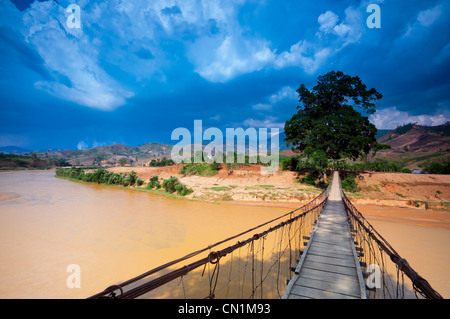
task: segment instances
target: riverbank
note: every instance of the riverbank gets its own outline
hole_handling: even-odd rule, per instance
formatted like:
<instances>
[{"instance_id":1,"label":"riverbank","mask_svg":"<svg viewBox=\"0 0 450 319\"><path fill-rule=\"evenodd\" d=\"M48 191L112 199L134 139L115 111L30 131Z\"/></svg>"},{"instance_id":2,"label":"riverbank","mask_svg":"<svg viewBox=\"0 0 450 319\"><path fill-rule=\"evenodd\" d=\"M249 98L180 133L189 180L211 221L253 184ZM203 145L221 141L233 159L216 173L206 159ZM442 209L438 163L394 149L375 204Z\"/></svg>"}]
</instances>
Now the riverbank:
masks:
<instances>
[{"instance_id":1,"label":"riverbank","mask_svg":"<svg viewBox=\"0 0 450 319\"><path fill-rule=\"evenodd\" d=\"M247 165L228 171L222 168L216 175L207 177L199 176L183 176L180 172L182 165L174 165L163 167L121 167L109 168L108 170L117 173L126 173L132 170L136 172L138 176L146 182L153 176L164 178L174 176L194 191L186 198L214 202L234 202L263 205L281 205L287 207L296 207L300 204L306 203L319 194L323 190L309 185L303 184L298 181L301 177L295 172L281 170L274 174L262 175L259 165ZM424 210L430 209L450 211L450 175L443 175L388 173L362 173L357 176L357 192L347 194L355 204L364 205L375 205L385 207L400 207Z\"/></svg>"}]
</instances>

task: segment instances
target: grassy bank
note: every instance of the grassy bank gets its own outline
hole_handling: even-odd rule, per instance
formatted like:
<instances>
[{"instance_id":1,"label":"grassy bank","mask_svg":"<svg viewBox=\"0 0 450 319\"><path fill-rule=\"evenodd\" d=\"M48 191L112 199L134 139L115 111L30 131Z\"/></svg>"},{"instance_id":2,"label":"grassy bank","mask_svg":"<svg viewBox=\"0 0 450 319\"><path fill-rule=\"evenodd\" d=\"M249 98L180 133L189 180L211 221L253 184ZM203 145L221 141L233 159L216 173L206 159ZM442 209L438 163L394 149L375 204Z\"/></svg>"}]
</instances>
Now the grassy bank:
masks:
<instances>
[{"instance_id":1,"label":"grassy bank","mask_svg":"<svg viewBox=\"0 0 450 319\"><path fill-rule=\"evenodd\" d=\"M147 191L155 194L159 194L168 196L175 198L179 196L183 197L193 192L193 191L180 182L177 178L172 176L166 179L162 179L162 185L158 176L153 176L149 181L146 188L141 187L145 182L137 176L136 172L132 171L128 173L116 173L101 169L91 172L85 172L82 168L60 168L56 170L56 177L63 178L73 181L78 181L89 183L107 185L117 186L125 188L130 188ZM178 195L174 195L175 192Z\"/></svg>"}]
</instances>

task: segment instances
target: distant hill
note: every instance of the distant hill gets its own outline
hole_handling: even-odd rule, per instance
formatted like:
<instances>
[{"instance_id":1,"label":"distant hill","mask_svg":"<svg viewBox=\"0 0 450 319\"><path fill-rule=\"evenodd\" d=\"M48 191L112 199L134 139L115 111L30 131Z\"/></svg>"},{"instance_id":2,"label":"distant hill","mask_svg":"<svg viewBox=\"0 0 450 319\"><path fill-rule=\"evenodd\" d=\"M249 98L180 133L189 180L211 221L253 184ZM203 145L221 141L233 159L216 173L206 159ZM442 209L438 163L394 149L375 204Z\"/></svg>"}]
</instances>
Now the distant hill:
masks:
<instances>
[{"instance_id":1,"label":"distant hill","mask_svg":"<svg viewBox=\"0 0 450 319\"><path fill-rule=\"evenodd\" d=\"M409 123L393 130L378 138L379 143L388 144L395 150L402 150L416 152L434 152L450 150L450 123L437 126L421 126L413 123Z\"/></svg>"},{"instance_id":2,"label":"distant hill","mask_svg":"<svg viewBox=\"0 0 450 319\"><path fill-rule=\"evenodd\" d=\"M394 130L378 130L378 142L384 144L389 144L392 149L379 151L375 159L386 159L398 161L401 166L405 166L414 169L420 168L422 163L423 164L430 160L442 162L448 160L450 147L450 123L434 127L422 126L411 123L397 128ZM148 143L135 147L119 144L103 146L82 150L62 150L47 152L39 152L35 154L41 159L48 159L55 162L66 161L72 165L82 165L87 166L100 165L111 166L118 165L120 159L125 159L129 165L135 165L140 166L154 159L170 158L173 145L158 143ZM286 136L284 132L279 133L279 142L280 150L282 155L291 156L294 154L286 144L284 140ZM20 148L2 148L8 151L20 151ZM248 142L245 149L248 150ZM205 145L209 144L206 140Z\"/></svg>"},{"instance_id":3,"label":"distant hill","mask_svg":"<svg viewBox=\"0 0 450 319\"><path fill-rule=\"evenodd\" d=\"M33 152L31 150L16 146L6 146L4 147L0 147L0 153L13 154L21 154Z\"/></svg>"},{"instance_id":4,"label":"distant hill","mask_svg":"<svg viewBox=\"0 0 450 319\"><path fill-rule=\"evenodd\" d=\"M390 150L380 151L375 158L382 159L390 159L398 162L402 165L412 169L420 169L430 162L436 162L445 163L450 160L450 124L448 121L446 124L435 126L422 126L414 123L410 123L399 127L389 132L378 138L378 143L387 144L391 146Z\"/></svg>"},{"instance_id":5,"label":"distant hill","mask_svg":"<svg viewBox=\"0 0 450 319\"><path fill-rule=\"evenodd\" d=\"M378 139L383 136L390 132L394 131L390 129L378 129L377 135L375 137Z\"/></svg>"},{"instance_id":6,"label":"distant hill","mask_svg":"<svg viewBox=\"0 0 450 319\"><path fill-rule=\"evenodd\" d=\"M61 150L49 152L41 152L36 154L41 158L60 158L68 161L69 164L78 166L79 165L87 166L100 165L112 166L117 164L122 158L126 160L129 165L142 165L155 158L169 157L173 146L164 144L154 143L149 143L138 147L134 147L121 144L116 144L98 147L82 150Z\"/></svg>"}]
</instances>

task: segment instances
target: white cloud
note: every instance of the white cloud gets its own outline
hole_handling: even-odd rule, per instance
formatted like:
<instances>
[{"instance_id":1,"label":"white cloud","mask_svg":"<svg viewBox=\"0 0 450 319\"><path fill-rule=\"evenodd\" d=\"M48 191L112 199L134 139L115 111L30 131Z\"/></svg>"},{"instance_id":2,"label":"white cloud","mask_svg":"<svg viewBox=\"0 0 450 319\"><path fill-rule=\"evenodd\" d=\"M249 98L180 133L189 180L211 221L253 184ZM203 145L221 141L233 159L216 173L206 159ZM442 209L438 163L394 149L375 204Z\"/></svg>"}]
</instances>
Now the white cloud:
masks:
<instances>
[{"instance_id":1,"label":"white cloud","mask_svg":"<svg viewBox=\"0 0 450 319\"><path fill-rule=\"evenodd\" d=\"M442 13L442 9L441 5L438 5L434 7L420 12L418 13L416 20L411 23L407 25L405 33L404 32L403 37L407 37L413 33L418 31L422 27L428 27L432 25L440 16Z\"/></svg>"},{"instance_id":2,"label":"white cloud","mask_svg":"<svg viewBox=\"0 0 450 319\"><path fill-rule=\"evenodd\" d=\"M87 143L83 141L79 141L77 144L77 150L83 150L88 148L88 144Z\"/></svg>"},{"instance_id":3,"label":"white cloud","mask_svg":"<svg viewBox=\"0 0 450 319\"><path fill-rule=\"evenodd\" d=\"M438 5L435 7L431 8L427 10L422 11L418 14L417 21L423 26L427 27L434 23L434 22L441 14L441 7L442 6Z\"/></svg>"},{"instance_id":4,"label":"white cloud","mask_svg":"<svg viewBox=\"0 0 450 319\"><path fill-rule=\"evenodd\" d=\"M345 11L345 18L339 25L338 23L339 19L337 15L330 11L325 12L324 14L320 15L318 21L320 25L320 30L326 34L336 35L338 40L342 42L341 45L345 46L351 43L354 43L358 41L362 35L362 28L363 24L361 10L348 7Z\"/></svg>"},{"instance_id":5,"label":"white cloud","mask_svg":"<svg viewBox=\"0 0 450 319\"><path fill-rule=\"evenodd\" d=\"M320 25L320 31L327 33L329 33L333 31L333 29L336 25L339 19L339 18L336 14L331 11L326 11L325 13L321 14L318 18L318 22Z\"/></svg>"},{"instance_id":6,"label":"white cloud","mask_svg":"<svg viewBox=\"0 0 450 319\"><path fill-rule=\"evenodd\" d=\"M252 108L254 110L271 110L272 106L273 105L267 104L258 103L258 104L253 105Z\"/></svg>"},{"instance_id":7,"label":"white cloud","mask_svg":"<svg viewBox=\"0 0 450 319\"><path fill-rule=\"evenodd\" d=\"M369 117L370 122L372 122L377 128L382 129L394 129L399 126L409 123L418 123L419 125L430 126L434 126L443 124L449 121L449 117L443 114L427 115L428 114L418 115L410 115L409 113L399 110L395 107L390 107L390 108L379 110L374 114Z\"/></svg>"},{"instance_id":8,"label":"white cloud","mask_svg":"<svg viewBox=\"0 0 450 319\"><path fill-rule=\"evenodd\" d=\"M225 4L211 1L212 12L217 12L218 34L213 35L204 33L200 35L188 48L188 58L194 64L196 72L205 79L212 82L226 82L240 75L271 68L280 69L291 67L301 68L305 73L312 74L319 70L331 56L347 45L358 42L364 31L365 26L360 8L348 7L345 11L345 18L340 21L338 15L329 10L319 16L318 21L319 26L318 31L313 39L304 39L292 45L289 50L278 53L276 49L271 47L271 43L263 39L247 36L240 25L237 15L237 8L242 2L229 3ZM194 19L198 24L200 20L202 25L206 25L205 20L210 12L204 6L200 6L199 12L203 12L204 16ZM186 10L180 5L181 12Z\"/></svg>"},{"instance_id":9,"label":"white cloud","mask_svg":"<svg viewBox=\"0 0 450 319\"><path fill-rule=\"evenodd\" d=\"M307 73L312 74L318 70L324 63L331 54L331 50L328 48L321 48L314 44L304 40L297 43L291 46L290 51L286 51L277 56L275 62L275 67L279 69L292 66L296 66L300 67Z\"/></svg>"},{"instance_id":10,"label":"white cloud","mask_svg":"<svg viewBox=\"0 0 450 319\"><path fill-rule=\"evenodd\" d=\"M54 74L56 78L65 80L61 81L37 81L35 86L61 99L71 101L86 106L102 110L112 110L126 103L126 98L132 97L133 93L124 89L99 66L98 59L99 52L93 43L88 37L83 35L83 31L79 29L69 29L66 25L65 9L53 2L34 2L31 8L24 14L25 36L27 41L33 44L44 61L46 68Z\"/></svg>"},{"instance_id":11,"label":"white cloud","mask_svg":"<svg viewBox=\"0 0 450 319\"><path fill-rule=\"evenodd\" d=\"M234 36L228 35L223 41L218 48L213 50L213 52L202 52L194 45L191 51L191 56L197 64L196 71L204 78L212 82L226 82L240 75L261 70L275 59L275 53L269 49L265 41L255 40L248 40L238 35ZM198 56L193 55L198 54Z\"/></svg>"},{"instance_id":12,"label":"white cloud","mask_svg":"<svg viewBox=\"0 0 450 319\"><path fill-rule=\"evenodd\" d=\"M219 121L221 120L221 116L220 114L216 114L216 115L209 118L211 120L215 121Z\"/></svg>"},{"instance_id":13,"label":"white cloud","mask_svg":"<svg viewBox=\"0 0 450 319\"><path fill-rule=\"evenodd\" d=\"M298 94L295 89L289 86L284 86L286 87L283 87L275 93L270 96L269 99L272 104L275 104L281 101L286 99L291 100L297 100L298 96Z\"/></svg>"},{"instance_id":14,"label":"white cloud","mask_svg":"<svg viewBox=\"0 0 450 319\"><path fill-rule=\"evenodd\" d=\"M245 127L264 128L278 128L283 129L285 124L286 123L278 122L278 117L268 116L263 120L251 119L244 120L243 124Z\"/></svg>"}]
</instances>

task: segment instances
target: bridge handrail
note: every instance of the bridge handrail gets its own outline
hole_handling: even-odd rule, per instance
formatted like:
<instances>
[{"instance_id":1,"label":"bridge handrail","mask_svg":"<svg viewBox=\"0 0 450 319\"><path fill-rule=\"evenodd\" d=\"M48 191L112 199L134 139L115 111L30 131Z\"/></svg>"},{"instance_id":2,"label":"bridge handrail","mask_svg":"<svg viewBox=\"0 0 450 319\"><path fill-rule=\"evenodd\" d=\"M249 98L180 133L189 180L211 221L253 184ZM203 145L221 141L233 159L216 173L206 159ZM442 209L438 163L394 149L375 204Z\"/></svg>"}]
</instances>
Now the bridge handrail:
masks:
<instances>
[{"instance_id":1,"label":"bridge handrail","mask_svg":"<svg viewBox=\"0 0 450 319\"><path fill-rule=\"evenodd\" d=\"M380 235L377 231L357 209L351 202L343 191L340 182L339 184L341 193L346 210L349 222L352 220L359 224L362 229L368 234L371 239L375 241L382 250L389 256L391 260L398 268L401 271L412 281L413 289L427 299L444 299L437 291L432 288L430 284L413 269L405 259L401 257L387 241L387 240Z\"/></svg>"},{"instance_id":2,"label":"bridge handrail","mask_svg":"<svg viewBox=\"0 0 450 319\"><path fill-rule=\"evenodd\" d=\"M256 239L285 225L294 221L317 208L325 205L327 199L330 186L311 201L300 207L285 214L252 228L199 250L155 268L117 285L110 286L103 291L88 298L89 299L96 299L106 297L119 290L121 291L121 295L129 298L133 298L144 293L137 291L135 287L132 292L123 293L123 288L131 284L167 268L198 255L215 247L224 243L240 237L264 226L272 223L290 215L289 219L275 226L244 241L240 242L221 251L211 253L205 258L176 270L157 279L159 281L153 289L187 273L198 267L214 260L212 259L222 257L236 249L243 246ZM145 284L144 290L148 290L150 286L155 281ZM303 212L296 216L292 215L299 211Z\"/></svg>"}]
</instances>

